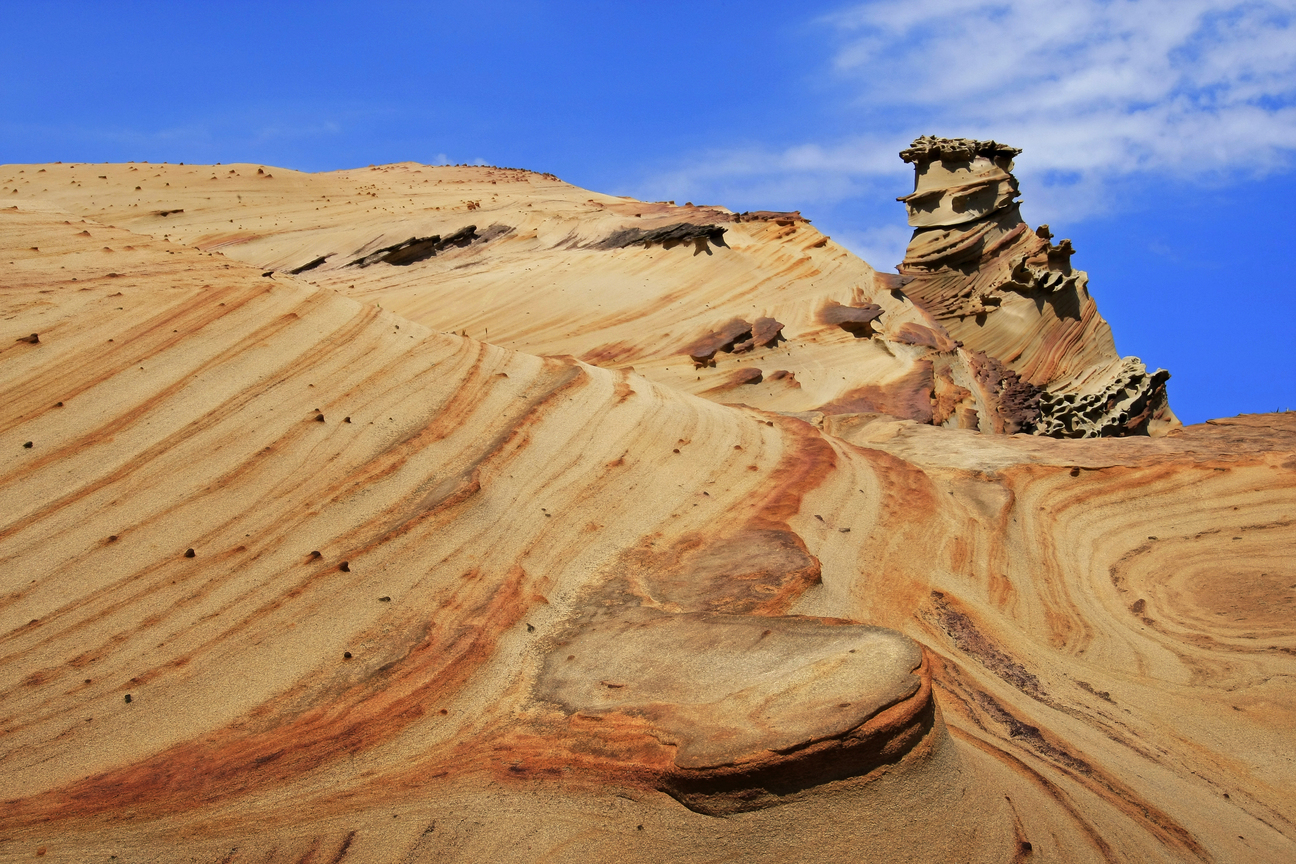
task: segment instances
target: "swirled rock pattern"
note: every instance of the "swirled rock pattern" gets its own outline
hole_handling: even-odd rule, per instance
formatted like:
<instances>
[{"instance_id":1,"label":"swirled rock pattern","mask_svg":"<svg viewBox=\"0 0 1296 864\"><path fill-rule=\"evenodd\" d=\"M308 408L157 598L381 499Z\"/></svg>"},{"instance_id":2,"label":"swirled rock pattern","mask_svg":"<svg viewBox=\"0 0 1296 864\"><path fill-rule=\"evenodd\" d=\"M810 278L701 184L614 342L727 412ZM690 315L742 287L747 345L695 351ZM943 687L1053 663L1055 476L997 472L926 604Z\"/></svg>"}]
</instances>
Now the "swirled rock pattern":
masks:
<instances>
[{"instance_id":1,"label":"swirled rock pattern","mask_svg":"<svg viewBox=\"0 0 1296 864\"><path fill-rule=\"evenodd\" d=\"M400 167L319 178L262 166L6 166L0 238L0 602L0 859L263 861L1031 861L1289 861L1296 850L1296 715L1296 423L1288 414L1241 417L1149 436L1066 441L976 431L989 416L1003 433L1065 391L967 341L891 289L829 296L772 274L761 289L790 298L755 310L690 294L703 262L747 262L716 290L808 260L836 273L872 273L841 250L789 252L793 218L726 222L725 244L593 248L628 219L715 226L720 214L606 198L556 227L520 214L577 193L546 176L492 169ZM677 351L736 317L773 339L702 369L680 352L643 363L652 376L470 338L495 332L562 343L562 298L621 306L597 313L631 350ZM636 320L643 296L589 276L530 275L519 257L479 258L552 229L545 242L624 275L661 266L653 297L674 300ZM401 230L354 247L340 240L394 219L425 179L462 197L461 213L409 215ZM418 299L432 275L510 266L509 277L462 277L456 327L420 324L447 294ZM696 393L779 349L793 352L752 385L770 401ZM856 349L896 352L893 378L862 373L830 389L822 372ZM882 307L877 338L817 321L826 299L848 308ZM309 206L345 211L333 228L291 229ZM435 253L415 262L345 266L382 249ZM877 411L922 405L918 370L931 367L925 421ZM964 393L993 392L998 413L970 417ZM490 188L513 197L511 223L490 213ZM659 338L672 306L699 327ZM1011 188L1001 177L987 185L989 207Z\"/></svg>"}]
</instances>

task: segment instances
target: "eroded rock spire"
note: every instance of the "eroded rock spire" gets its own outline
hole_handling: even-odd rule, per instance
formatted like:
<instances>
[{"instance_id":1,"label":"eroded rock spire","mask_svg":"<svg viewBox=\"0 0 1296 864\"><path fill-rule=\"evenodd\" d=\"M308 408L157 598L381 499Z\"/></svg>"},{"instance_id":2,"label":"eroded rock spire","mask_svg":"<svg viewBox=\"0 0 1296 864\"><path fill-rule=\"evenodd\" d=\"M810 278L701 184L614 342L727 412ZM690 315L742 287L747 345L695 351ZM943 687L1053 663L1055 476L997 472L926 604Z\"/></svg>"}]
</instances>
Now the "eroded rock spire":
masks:
<instances>
[{"instance_id":1,"label":"eroded rock spire","mask_svg":"<svg viewBox=\"0 0 1296 864\"><path fill-rule=\"evenodd\" d=\"M1021 150L996 141L922 136L899 154L915 168L915 191L898 199L905 204L914 233L898 270L906 280L904 293L938 320L969 352L983 356L986 370L999 370L1019 425L1056 437L1087 437L1161 433L1179 425L1169 407L1165 387L1168 371L1149 372L1139 358L1118 356L1108 327L1087 290L1088 275L1071 267L1072 244L1065 239L1055 244L1047 224L1032 231L1020 215L1019 186L1011 169ZM1037 399L1021 388L1037 388Z\"/></svg>"}]
</instances>

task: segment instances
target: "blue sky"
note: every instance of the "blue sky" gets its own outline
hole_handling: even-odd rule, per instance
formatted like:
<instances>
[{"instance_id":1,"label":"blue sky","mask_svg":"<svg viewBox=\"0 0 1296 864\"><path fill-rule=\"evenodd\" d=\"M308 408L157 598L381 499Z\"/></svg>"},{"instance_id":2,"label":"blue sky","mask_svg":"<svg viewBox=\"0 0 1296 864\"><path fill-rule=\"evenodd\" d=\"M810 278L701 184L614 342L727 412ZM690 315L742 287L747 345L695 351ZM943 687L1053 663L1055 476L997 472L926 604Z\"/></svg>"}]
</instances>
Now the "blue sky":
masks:
<instances>
[{"instance_id":1,"label":"blue sky","mask_svg":"<svg viewBox=\"0 0 1296 864\"><path fill-rule=\"evenodd\" d=\"M1296 0L1070 0L878 0L864 3L496 2L488 3L6 3L0 11L6 58L0 77L0 162L79 161L259 162L311 171L399 161L491 163L553 172L567 181L605 192L750 209L800 209L826 232L882 270L898 262L909 232L896 196L912 190L910 172L895 153L919 133L995 138L1025 149L1017 161L1026 218L1070 239L1121 351L1172 371L1171 404L1186 422L1296 405L1296 52Z\"/></svg>"}]
</instances>

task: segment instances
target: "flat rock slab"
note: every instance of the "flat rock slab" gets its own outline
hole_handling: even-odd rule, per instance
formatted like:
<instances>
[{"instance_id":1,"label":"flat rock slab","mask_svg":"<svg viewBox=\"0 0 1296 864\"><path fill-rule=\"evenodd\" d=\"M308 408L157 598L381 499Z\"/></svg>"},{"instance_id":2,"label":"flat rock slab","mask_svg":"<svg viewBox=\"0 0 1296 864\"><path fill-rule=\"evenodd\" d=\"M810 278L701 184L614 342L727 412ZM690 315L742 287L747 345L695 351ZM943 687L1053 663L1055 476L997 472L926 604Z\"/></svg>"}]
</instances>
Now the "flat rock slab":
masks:
<instances>
[{"instance_id":1,"label":"flat rock slab","mask_svg":"<svg viewBox=\"0 0 1296 864\"><path fill-rule=\"evenodd\" d=\"M920 688L921 649L912 640L892 630L807 617L771 617L664 613L648 609L633 609L590 622L547 657L537 691L541 698L562 704L572 714L596 715L623 714L647 720L662 743L677 745L675 764L683 770L704 770L761 762L824 740L847 736L885 708L912 697Z\"/></svg>"}]
</instances>

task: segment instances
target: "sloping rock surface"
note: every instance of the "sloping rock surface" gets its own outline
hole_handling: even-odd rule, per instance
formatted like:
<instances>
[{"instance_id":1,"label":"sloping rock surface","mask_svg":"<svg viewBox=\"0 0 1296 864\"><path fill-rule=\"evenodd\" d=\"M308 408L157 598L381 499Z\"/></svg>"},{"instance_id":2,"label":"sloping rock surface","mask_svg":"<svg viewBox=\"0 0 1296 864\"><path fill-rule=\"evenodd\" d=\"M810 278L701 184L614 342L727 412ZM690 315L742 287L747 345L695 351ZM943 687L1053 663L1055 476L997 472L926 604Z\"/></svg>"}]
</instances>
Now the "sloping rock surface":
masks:
<instances>
[{"instance_id":1,"label":"sloping rock surface","mask_svg":"<svg viewBox=\"0 0 1296 864\"><path fill-rule=\"evenodd\" d=\"M0 626L0 860L393 861L1290 861L1296 853L1296 691L1296 423L1289 414L1247 416L1149 435L1072 441L1005 432L1065 393L1102 423L1120 423L1069 377L1034 377L1044 361L1009 364L890 289L820 289L872 271L795 219L726 222L725 247L593 249L629 220L716 225L720 211L599 198L526 171L408 166L317 176L255 166L5 166L0 250ZM699 369L680 348L736 317L773 341ZM481 224L505 226L410 264L345 265L380 249ZM594 333L652 374L514 349L586 345ZM826 302L884 309L870 338L816 320ZM1110 362L1125 394L1147 393L1117 356L1075 343L1079 371ZM693 395L766 357L770 375L727 389L726 404ZM996 389L998 411L969 418L961 390ZM908 399L917 412L929 379L928 422L875 412ZM991 209L1009 185L999 176L976 206ZM317 206L337 221L305 226ZM751 280L741 303L718 298Z\"/></svg>"},{"instance_id":2,"label":"sloping rock surface","mask_svg":"<svg viewBox=\"0 0 1296 864\"><path fill-rule=\"evenodd\" d=\"M430 327L536 355L570 356L601 367L634 371L676 390L728 402L735 369L759 369L762 380L743 389L741 403L766 410L795 412L869 403L922 422L989 433L1021 431L1065 437L1164 433L1178 424L1166 403L1165 372L1149 373L1133 358L1121 360L1086 288L1086 275L1069 267L1070 246L1028 231L1018 215L1012 161L1018 150L992 142L923 138L900 155L916 167L916 192L904 198L916 234L898 274L879 273L820 233L798 213L734 213L722 207L640 202L577 189L548 175L495 167L434 167L411 163L313 175L262 166L52 165L13 178L18 191L88 218L222 255L272 274L292 275ZM1017 391L985 378L983 356L1051 397L1023 403ZM794 388L767 374L781 370L796 378Z\"/></svg>"}]
</instances>

